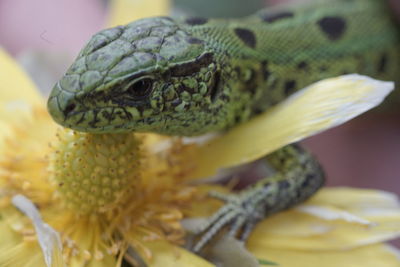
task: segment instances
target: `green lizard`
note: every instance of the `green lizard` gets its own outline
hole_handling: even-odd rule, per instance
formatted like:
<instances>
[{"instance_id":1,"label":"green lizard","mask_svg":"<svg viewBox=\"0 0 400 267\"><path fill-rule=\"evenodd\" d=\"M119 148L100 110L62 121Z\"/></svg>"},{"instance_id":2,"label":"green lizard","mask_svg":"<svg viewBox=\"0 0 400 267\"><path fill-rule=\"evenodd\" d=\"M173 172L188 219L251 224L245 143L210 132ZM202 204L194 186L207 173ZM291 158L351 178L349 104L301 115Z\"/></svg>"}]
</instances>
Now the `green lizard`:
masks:
<instances>
[{"instance_id":1,"label":"green lizard","mask_svg":"<svg viewBox=\"0 0 400 267\"><path fill-rule=\"evenodd\" d=\"M400 80L399 70L400 60L398 32L383 1L375 0L318 0L311 4L282 6L262 11L254 15L240 19L225 20L194 17L182 19L160 17L144 19L97 33L83 49L65 75L55 86L48 100L48 109L55 121L64 126L80 131L96 133L105 133L138 131L183 136L192 136L227 129L247 120L281 101L298 90L318 80L347 73L360 73L380 79ZM235 195L215 195L227 203L208 222L201 230L202 235L193 250L197 252L219 231L229 225L228 234L245 240L256 223L267 215L289 207L309 197L323 184L324 177L322 169L314 158L295 143L273 153L265 158L271 166L275 168L276 173Z\"/></svg>"}]
</instances>

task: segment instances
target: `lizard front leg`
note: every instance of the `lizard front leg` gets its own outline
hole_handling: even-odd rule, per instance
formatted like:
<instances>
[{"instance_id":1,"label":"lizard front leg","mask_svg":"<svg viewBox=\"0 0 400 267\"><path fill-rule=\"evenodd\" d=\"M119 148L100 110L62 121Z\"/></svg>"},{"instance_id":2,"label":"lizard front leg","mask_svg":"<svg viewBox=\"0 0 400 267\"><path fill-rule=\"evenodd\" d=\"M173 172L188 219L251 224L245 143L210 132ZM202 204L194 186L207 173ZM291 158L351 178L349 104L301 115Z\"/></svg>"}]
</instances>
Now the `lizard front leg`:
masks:
<instances>
[{"instance_id":1,"label":"lizard front leg","mask_svg":"<svg viewBox=\"0 0 400 267\"><path fill-rule=\"evenodd\" d=\"M324 174L322 168L314 157L297 144L293 144L284 147L267 156L263 160L267 163L275 170L275 174L269 177L265 178L237 193L225 194L214 192L210 194L226 203L215 214L211 216L198 232L200 236L198 241L193 248L193 252L198 252L223 228L228 227L228 235L236 237L240 240L245 241L256 224L261 220L267 216L290 207L305 200L316 192L324 184Z\"/></svg>"}]
</instances>

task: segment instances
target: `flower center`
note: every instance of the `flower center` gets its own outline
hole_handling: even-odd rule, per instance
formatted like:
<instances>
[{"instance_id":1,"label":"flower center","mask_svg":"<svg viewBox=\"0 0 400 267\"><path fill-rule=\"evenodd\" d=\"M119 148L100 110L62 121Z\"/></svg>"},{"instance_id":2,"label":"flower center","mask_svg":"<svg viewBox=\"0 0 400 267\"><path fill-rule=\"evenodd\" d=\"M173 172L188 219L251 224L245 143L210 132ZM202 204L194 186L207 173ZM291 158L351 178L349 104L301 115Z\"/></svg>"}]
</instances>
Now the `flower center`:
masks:
<instances>
[{"instance_id":1,"label":"flower center","mask_svg":"<svg viewBox=\"0 0 400 267\"><path fill-rule=\"evenodd\" d=\"M56 182L58 191L68 207L82 213L88 213L103 212L115 208L127 194L129 191L131 195L139 181L139 147L140 143L133 134L95 134L79 133L66 129L58 132L58 142L56 145L56 151L50 156L50 166L51 178Z\"/></svg>"}]
</instances>

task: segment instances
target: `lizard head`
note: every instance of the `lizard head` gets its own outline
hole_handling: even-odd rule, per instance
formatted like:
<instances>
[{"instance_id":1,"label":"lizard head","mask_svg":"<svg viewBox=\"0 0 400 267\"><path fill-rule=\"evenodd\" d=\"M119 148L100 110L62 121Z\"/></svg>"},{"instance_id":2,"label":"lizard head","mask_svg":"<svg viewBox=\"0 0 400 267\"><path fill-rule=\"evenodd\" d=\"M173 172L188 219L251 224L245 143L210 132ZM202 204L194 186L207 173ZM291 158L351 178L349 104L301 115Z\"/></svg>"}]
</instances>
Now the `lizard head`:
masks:
<instances>
[{"instance_id":1,"label":"lizard head","mask_svg":"<svg viewBox=\"0 0 400 267\"><path fill-rule=\"evenodd\" d=\"M219 75L219 68L213 53L204 41L192 36L181 25L166 17L159 17L140 20L127 25L104 30L94 35L80 53L75 61L58 83L54 86L48 101L48 111L56 122L66 127L79 131L98 133L137 131L150 131L166 134L192 135L197 133L195 129L188 127L209 114L204 114L215 96Z\"/></svg>"}]
</instances>

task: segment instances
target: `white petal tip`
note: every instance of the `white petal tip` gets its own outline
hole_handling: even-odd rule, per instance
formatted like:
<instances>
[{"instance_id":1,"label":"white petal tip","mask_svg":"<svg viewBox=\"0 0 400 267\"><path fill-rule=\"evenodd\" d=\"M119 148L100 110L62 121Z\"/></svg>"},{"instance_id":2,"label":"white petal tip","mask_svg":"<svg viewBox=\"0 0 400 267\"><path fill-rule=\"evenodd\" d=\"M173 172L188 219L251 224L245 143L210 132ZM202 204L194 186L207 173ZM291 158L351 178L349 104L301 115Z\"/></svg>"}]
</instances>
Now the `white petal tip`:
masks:
<instances>
[{"instance_id":1,"label":"white petal tip","mask_svg":"<svg viewBox=\"0 0 400 267\"><path fill-rule=\"evenodd\" d=\"M14 206L15 206L31 220L35 228L37 235L39 244L42 250L47 267L52 267L53 261L53 255L61 255L62 246L60 237L58 232L51 227L47 224L42 221L41 216L39 211L36 207L33 202L26 197L22 195L17 195L12 198L12 202Z\"/></svg>"}]
</instances>

